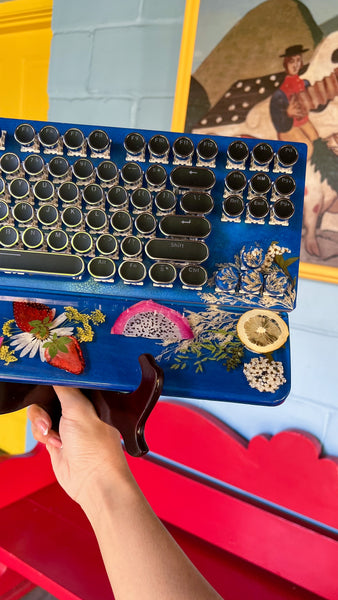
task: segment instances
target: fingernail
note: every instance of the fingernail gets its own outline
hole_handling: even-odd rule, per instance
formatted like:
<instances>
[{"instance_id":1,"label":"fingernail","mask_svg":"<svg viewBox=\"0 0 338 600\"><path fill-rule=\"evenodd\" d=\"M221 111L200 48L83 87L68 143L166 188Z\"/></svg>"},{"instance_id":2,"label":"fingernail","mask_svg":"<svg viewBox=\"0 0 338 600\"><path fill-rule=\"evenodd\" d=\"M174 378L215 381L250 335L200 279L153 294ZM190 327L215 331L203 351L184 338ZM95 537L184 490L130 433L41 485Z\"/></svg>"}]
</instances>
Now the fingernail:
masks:
<instances>
[{"instance_id":1,"label":"fingernail","mask_svg":"<svg viewBox=\"0 0 338 600\"><path fill-rule=\"evenodd\" d=\"M45 437L47 435L49 430L49 426L47 422L42 419L38 419L40 420L37 420L36 425L40 430Z\"/></svg>"}]
</instances>

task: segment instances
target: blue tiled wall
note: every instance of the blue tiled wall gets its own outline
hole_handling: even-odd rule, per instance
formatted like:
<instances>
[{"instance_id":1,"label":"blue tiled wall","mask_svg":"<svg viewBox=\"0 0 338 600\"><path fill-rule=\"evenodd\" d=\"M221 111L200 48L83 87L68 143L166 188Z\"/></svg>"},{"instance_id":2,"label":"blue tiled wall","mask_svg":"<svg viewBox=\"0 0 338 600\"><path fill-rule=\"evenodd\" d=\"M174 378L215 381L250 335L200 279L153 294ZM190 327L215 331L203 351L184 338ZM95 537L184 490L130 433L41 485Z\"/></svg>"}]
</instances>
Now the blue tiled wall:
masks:
<instances>
[{"instance_id":1,"label":"blue tiled wall","mask_svg":"<svg viewBox=\"0 0 338 600\"><path fill-rule=\"evenodd\" d=\"M118 126L166 129L170 127L185 0L173 0L167 2L153 0L55 0L53 14L53 32L49 84L50 106L49 116L52 120ZM300 280L298 307L291 316L292 362L292 393L284 404L274 408L254 407L212 402L200 403L247 437L263 432L272 434L286 428L301 428L313 433L322 441L326 452L338 455L338 409L336 375L338 326L337 318L338 286L305 280Z\"/></svg>"}]
</instances>

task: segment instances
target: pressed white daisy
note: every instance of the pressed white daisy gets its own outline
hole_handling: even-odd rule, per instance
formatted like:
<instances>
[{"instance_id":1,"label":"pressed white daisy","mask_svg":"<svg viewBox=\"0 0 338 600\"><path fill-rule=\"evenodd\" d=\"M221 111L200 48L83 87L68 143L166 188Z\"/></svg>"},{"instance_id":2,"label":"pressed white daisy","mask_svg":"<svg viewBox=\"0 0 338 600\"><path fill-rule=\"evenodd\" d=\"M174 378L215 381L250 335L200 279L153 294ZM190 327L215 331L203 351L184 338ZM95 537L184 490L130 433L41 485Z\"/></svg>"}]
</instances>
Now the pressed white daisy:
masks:
<instances>
[{"instance_id":1,"label":"pressed white daisy","mask_svg":"<svg viewBox=\"0 0 338 600\"><path fill-rule=\"evenodd\" d=\"M58 337L69 336L73 335L74 327L68 326L60 327L67 319L66 313L62 313L51 322L36 321L36 324L30 332L24 332L16 334L11 337L10 345L14 347L16 351L21 350L20 357L26 356L28 354L29 358L33 358L39 351L41 361L45 363L45 348L43 347L45 343L51 341L54 334Z\"/></svg>"}]
</instances>

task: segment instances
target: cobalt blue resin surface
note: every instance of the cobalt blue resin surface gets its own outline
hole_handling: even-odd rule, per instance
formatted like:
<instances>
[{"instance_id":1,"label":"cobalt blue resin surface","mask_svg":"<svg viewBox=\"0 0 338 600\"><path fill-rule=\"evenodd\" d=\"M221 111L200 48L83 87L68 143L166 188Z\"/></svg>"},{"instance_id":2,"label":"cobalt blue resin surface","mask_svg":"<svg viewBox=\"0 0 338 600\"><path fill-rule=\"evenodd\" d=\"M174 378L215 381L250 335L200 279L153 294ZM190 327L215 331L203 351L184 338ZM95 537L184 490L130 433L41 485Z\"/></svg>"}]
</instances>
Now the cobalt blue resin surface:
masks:
<instances>
[{"instance_id":1,"label":"cobalt blue resin surface","mask_svg":"<svg viewBox=\"0 0 338 600\"><path fill-rule=\"evenodd\" d=\"M268 356L253 353L243 346L236 333L237 320L246 311L256 308L273 310L287 323L287 313L295 308L303 205L306 152L305 145L253 139L243 139L102 127L1 119L0 153L0 250L1 320L0 375L3 380L37 383L58 383L84 387L128 391L137 386L140 378L138 355L152 353L164 371L164 395L272 405L283 402L290 390L290 341ZM258 383L265 377L265 388Z\"/></svg>"}]
</instances>

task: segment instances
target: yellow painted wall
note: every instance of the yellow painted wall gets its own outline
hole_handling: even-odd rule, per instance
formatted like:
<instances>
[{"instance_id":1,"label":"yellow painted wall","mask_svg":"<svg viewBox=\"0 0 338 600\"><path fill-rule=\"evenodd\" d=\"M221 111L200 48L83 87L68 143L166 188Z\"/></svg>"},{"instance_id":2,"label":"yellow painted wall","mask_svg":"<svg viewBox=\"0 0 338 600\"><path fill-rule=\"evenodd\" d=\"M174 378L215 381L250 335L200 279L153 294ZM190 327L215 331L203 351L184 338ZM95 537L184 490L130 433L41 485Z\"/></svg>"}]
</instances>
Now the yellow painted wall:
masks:
<instances>
[{"instance_id":1,"label":"yellow painted wall","mask_svg":"<svg viewBox=\"0 0 338 600\"><path fill-rule=\"evenodd\" d=\"M0 56L0 80L1 84L0 103L0 117L6 117L28 119L46 120L48 112L48 95L47 91L50 50L52 35L51 24L53 0L13 0L9 2L0 3L0 42L2 49ZM14 454L24 452L26 437L26 410L0 416L0 450Z\"/></svg>"}]
</instances>

